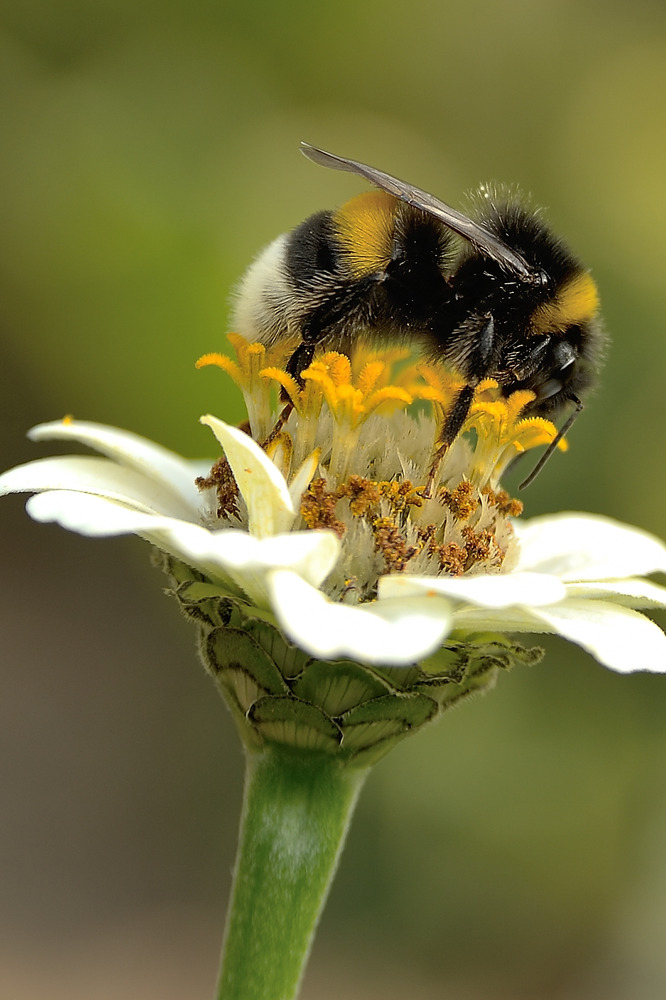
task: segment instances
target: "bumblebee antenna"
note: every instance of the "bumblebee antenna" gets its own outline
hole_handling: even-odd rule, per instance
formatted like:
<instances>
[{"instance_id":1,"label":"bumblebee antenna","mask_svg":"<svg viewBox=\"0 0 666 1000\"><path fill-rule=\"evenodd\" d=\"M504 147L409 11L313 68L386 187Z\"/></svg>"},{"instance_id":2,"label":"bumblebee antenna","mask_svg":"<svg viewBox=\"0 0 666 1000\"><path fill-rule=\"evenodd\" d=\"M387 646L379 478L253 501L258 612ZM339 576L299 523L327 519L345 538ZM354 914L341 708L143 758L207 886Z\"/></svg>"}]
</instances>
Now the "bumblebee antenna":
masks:
<instances>
[{"instance_id":1,"label":"bumblebee antenna","mask_svg":"<svg viewBox=\"0 0 666 1000\"><path fill-rule=\"evenodd\" d=\"M571 402L575 403L575 408L546 450L538 461L534 468L526 478L520 483L518 488L522 490L532 484L558 446L560 442L568 432L576 419L583 409L584 405L578 397L572 395L568 397Z\"/></svg>"}]
</instances>

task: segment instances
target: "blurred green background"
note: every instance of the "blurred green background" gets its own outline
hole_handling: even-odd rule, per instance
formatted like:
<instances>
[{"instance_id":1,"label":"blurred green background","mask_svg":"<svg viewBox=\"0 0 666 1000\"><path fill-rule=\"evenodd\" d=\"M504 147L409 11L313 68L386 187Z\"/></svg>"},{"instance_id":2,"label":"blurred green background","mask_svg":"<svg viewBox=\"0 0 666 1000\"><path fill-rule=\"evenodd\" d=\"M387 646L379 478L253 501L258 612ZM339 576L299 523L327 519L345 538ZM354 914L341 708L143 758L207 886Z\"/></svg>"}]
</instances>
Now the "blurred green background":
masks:
<instances>
[{"instance_id":1,"label":"blurred green background","mask_svg":"<svg viewBox=\"0 0 666 1000\"><path fill-rule=\"evenodd\" d=\"M554 458L526 496L528 514L575 508L603 512L666 536L663 379L666 366L664 261L666 144L666 9L662 2L450 2L342 0L336 4L173 0L21 0L0 10L1 140L2 466L44 454L22 438L28 425L66 413L131 428L192 457L211 451L201 412L240 420L239 398L220 372L193 370L198 355L224 347L230 289L260 246L316 209L334 206L363 188L355 179L319 169L298 154L300 139L382 167L452 202L485 179L515 182L548 208L548 219L595 270L613 343L600 390L571 434L571 452ZM504 677L494 694L467 705L381 762L366 788L305 983L304 1000L413 997L417 1000L655 1000L666 995L666 678L614 676L565 644L552 641L544 665ZM0 995L17 1000L206 999L212 996L241 795L241 756L230 719L196 661L191 635L138 540L90 541L29 522L18 497L3 501L2 854Z\"/></svg>"}]
</instances>

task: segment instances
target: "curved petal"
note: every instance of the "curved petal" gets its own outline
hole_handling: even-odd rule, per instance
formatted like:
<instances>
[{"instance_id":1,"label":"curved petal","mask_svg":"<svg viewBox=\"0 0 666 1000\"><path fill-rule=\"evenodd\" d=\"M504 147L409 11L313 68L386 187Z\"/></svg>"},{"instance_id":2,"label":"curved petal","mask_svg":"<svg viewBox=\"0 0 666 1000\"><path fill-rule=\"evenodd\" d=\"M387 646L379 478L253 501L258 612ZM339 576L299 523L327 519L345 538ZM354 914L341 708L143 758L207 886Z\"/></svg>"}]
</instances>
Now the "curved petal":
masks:
<instances>
[{"instance_id":1,"label":"curved petal","mask_svg":"<svg viewBox=\"0 0 666 1000\"><path fill-rule=\"evenodd\" d=\"M415 663L434 651L450 630L451 613L449 603L443 598L435 595L414 597L407 600L382 600L366 605L353 607L331 602L325 596L294 573L285 570L269 573L270 602L285 633L297 646L324 660L347 656L362 662L390 665L405 665Z\"/></svg>"},{"instance_id":2,"label":"curved petal","mask_svg":"<svg viewBox=\"0 0 666 1000\"><path fill-rule=\"evenodd\" d=\"M86 445L121 464L135 469L151 479L160 481L176 492L192 507L196 507L199 495L195 484L191 464L175 453L137 434L109 426L86 421L70 420L39 424L28 432L28 437L34 441L64 440L73 441Z\"/></svg>"},{"instance_id":3,"label":"curved petal","mask_svg":"<svg viewBox=\"0 0 666 1000\"><path fill-rule=\"evenodd\" d=\"M107 459L90 456L61 456L41 459L11 469L0 476L0 493L23 492L37 492L47 490L71 490L115 499L132 507L150 512L188 519L196 518L196 510L167 485L152 479L135 469L117 464Z\"/></svg>"},{"instance_id":4,"label":"curved petal","mask_svg":"<svg viewBox=\"0 0 666 1000\"><path fill-rule=\"evenodd\" d=\"M522 523L518 520L514 525L520 544L520 553L516 570L553 574L565 581L586 581L646 575L657 571L666 572L666 545L657 538L644 531L607 518L580 513L565 513L535 518Z\"/></svg>"},{"instance_id":5,"label":"curved petal","mask_svg":"<svg viewBox=\"0 0 666 1000\"><path fill-rule=\"evenodd\" d=\"M213 530L182 520L152 514L130 508L113 500L89 494L65 491L50 491L30 498L27 505L29 513L37 520L44 522L54 521L66 528L88 536L106 537L127 534L137 534L197 569L212 579L232 583L258 603L267 606L266 573L276 568L287 567L317 586L330 571L338 556L340 543L334 533L326 531L308 531L257 539L243 531L231 530Z\"/></svg>"},{"instance_id":6,"label":"curved petal","mask_svg":"<svg viewBox=\"0 0 666 1000\"><path fill-rule=\"evenodd\" d=\"M268 570L283 569L292 571L313 587L318 587L330 572L337 560L340 550L340 541L334 532L326 530L311 530L277 535L264 539L258 539L241 532L237 533L247 540L244 544L244 551L236 556L236 565L240 571L259 571L264 575Z\"/></svg>"},{"instance_id":7,"label":"curved petal","mask_svg":"<svg viewBox=\"0 0 666 1000\"><path fill-rule=\"evenodd\" d=\"M222 446L248 510L250 533L258 537L264 537L288 530L294 520L295 512L285 479L260 446L250 437L242 431L225 423L210 415L200 417L202 423L209 426Z\"/></svg>"},{"instance_id":8,"label":"curved petal","mask_svg":"<svg viewBox=\"0 0 666 1000\"><path fill-rule=\"evenodd\" d=\"M219 552L211 552L210 531L190 522L129 507L110 498L84 493L61 490L53 490L35 495L27 501L26 508L34 519L41 522L54 522L67 529L91 537L110 537L131 534L136 534L215 580L233 586L231 575L227 573Z\"/></svg>"},{"instance_id":9,"label":"curved petal","mask_svg":"<svg viewBox=\"0 0 666 1000\"><path fill-rule=\"evenodd\" d=\"M582 582L567 585L568 597L609 600L615 603L634 608L666 608L666 587L656 584L649 580L628 578L621 580Z\"/></svg>"},{"instance_id":10,"label":"curved petal","mask_svg":"<svg viewBox=\"0 0 666 1000\"><path fill-rule=\"evenodd\" d=\"M321 454L321 449L318 448L305 459L297 470L288 488L292 503L295 510L299 509L302 496L312 480L316 472Z\"/></svg>"},{"instance_id":11,"label":"curved petal","mask_svg":"<svg viewBox=\"0 0 666 1000\"><path fill-rule=\"evenodd\" d=\"M448 597L454 600L491 608L502 608L518 605L531 606L554 604L566 597L566 587L551 575L532 573L511 573L509 574L481 575L474 577L423 577L397 574L380 578L378 591L380 598L395 598L432 593Z\"/></svg>"},{"instance_id":12,"label":"curved petal","mask_svg":"<svg viewBox=\"0 0 666 1000\"><path fill-rule=\"evenodd\" d=\"M469 632L486 631L548 633L557 634L583 647L605 666L622 673L644 670L655 672L666 672L666 636L656 624L636 611L603 601L568 599L555 606L534 608L511 608L500 612L481 609L465 609L454 614L453 628Z\"/></svg>"},{"instance_id":13,"label":"curved petal","mask_svg":"<svg viewBox=\"0 0 666 1000\"><path fill-rule=\"evenodd\" d=\"M605 666L623 673L638 671L666 672L666 636L654 622L635 611L602 601L568 600L555 608L541 608L532 610L535 617L542 619L553 631L583 647Z\"/></svg>"},{"instance_id":14,"label":"curved petal","mask_svg":"<svg viewBox=\"0 0 666 1000\"><path fill-rule=\"evenodd\" d=\"M532 633L550 633L554 631L541 619L537 619L531 609L523 606L496 609L477 607L465 607L454 610L452 627L454 631L469 632Z\"/></svg>"},{"instance_id":15,"label":"curved petal","mask_svg":"<svg viewBox=\"0 0 666 1000\"><path fill-rule=\"evenodd\" d=\"M67 529L91 537L110 537L134 533L143 535L159 526L184 525L198 532L207 530L194 524L130 506L111 497L64 489L53 489L31 496L26 503L26 509L32 518L43 523L54 522Z\"/></svg>"}]
</instances>

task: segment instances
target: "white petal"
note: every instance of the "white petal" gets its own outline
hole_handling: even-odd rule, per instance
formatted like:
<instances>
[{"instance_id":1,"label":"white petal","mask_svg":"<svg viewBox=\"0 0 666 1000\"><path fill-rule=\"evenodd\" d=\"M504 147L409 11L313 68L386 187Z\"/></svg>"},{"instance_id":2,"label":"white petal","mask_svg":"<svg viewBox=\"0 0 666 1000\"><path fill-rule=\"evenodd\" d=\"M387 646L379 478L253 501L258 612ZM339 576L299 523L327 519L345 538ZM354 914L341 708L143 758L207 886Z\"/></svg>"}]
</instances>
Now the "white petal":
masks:
<instances>
[{"instance_id":1,"label":"white petal","mask_svg":"<svg viewBox=\"0 0 666 1000\"><path fill-rule=\"evenodd\" d=\"M474 632L484 632L488 631L504 633L544 633L554 631L541 619L537 619L530 607L516 607L494 609L478 607L468 607L460 608L454 611L452 628L457 631Z\"/></svg>"},{"instance_id":2,"label":"white petal","mask_svg":"<svg viewBox=\"0 0 666 1000\"><path fill-rule=\"evenodd\" d=\"M246 540L243 556L239 553L236 558L236 565L240 570L255 569L264 574L267 570L280 569L291 570L313 586L318 587L330 572L338 558L341 546L338 537L331 531L309 530L276 535L265 539L258 539L243 533Z\"/></svg>"},{"instance_id":3,"label":"white petal","mask_svg":"<svg viewBox=\"0 0 666 1000\"><path fill-rule=\"evenodd\" d=\"M137 534L216 580L230 581L231 577L225 571L225 559L221 557L220 546L213 532L199 525L183 520L147 512L126 506L106 497L62 490L55 490L38 494L28 500L26 507L33 519L43 522L55 522L67 529L92 537L109 537L130 534ZM244 534L241 532L228 532L224 534ZM235 554L232 550L230 557L232 561Z\"/></svg>"},{"instance_id":4,"label":"white petal","mask_svg":"<svg viewBox=\"0 0 666 1000\"><path fill-rule=\"evenodd\" d=\"M27 501L26 508L31 517L40 522L55 522L67 529L87 536L104 537L135 533L143 533L160 525L188 523L126 505L112 498L85 492L71 491L63 489L54 489L34 495Z\"/></svg>"},{"instance_id":5,"label":"white petal","mask_svg":"<svg viewBox=\"0 0 666 1000\"><path fill-rule=\"evenodd\" d=\"M289 486L289 493L295 510L299 509L302 496L312 480L316 472L321 454L321 449L317 449L304 460L294 476Z\"/></svg>"},{"instance_id":6,"label":"white petal","mask_svg":"<svg viewBox=\"0 0 666 1000\"><path fill-rule=\"evenodd\" d=\"M191 464L175 453L136 434L113 427L86 421L71 420L67 422L57 421L36 426L27 434L32 441L59 440L76 441L90 447L123 465L130 466L150 478L166 483L192 506L196 506L198 499L198 491L195 485Z\"/></svg>"},{"instance_id":7,"label":"white petal","mask_svg":"<svg viewBox=\"0 0 666 1000\"><path fill-rule=\"evenodd\" d=\"M267 575L275 569L288 569L315 586L319 585L331 570L339 554L340 544L336 535L329 531L307 531L276 535L261 540L242 531L223 530L207 532L199 538L186 539L187 551L181 547L185 561L202 568L206 575L218 576L220 568L257 606L269 607Z\"/></svg>"},{"instance_id":8,"label":"white petal","mask_svg":"<svg viewBox=\"0 0 666 1000\"><path fill-rule=\"evenodd\" d=\"M338 556L340 544L334 533L326 531L309 531L273 536L268 539L257 539L242 531L232 530L211 530L186 521L152 514L132 509L109 499L88 494L64 491L50 491L30 498L27 505L29 513L37 520L44 522L55 521L63 527L85 535L101 537L135 533L197 569L213 580L230 581L257 603L267 607L266 573L276 568L288 567L315 585L319 584L330 571Z\"/></svg>"},{"instance_id":9,"label":"white petal","mask_svg":"<svg viewBox=\"0 0 666 1000\"><path fill-rule=\"evenodd\" d=\"M540 608L510 608L503 611L468 608L454 613L452 629L466 631L494 631L508 633L548 633L557 634L583 647L605 666L623 673L642 670L666 673L666 636L656 624L637 612L624 607L602 601L568 599L554 607Z\"/></svg>"},{"instance_id":10,"label":"white petal","mask_svg":"<svg viewBox=\"0 0 666 1000\"><path fill-rule=\"evenodd\" d=\"M636 611L601 601L567 600L555 608L533 609L535 618L541 618L553 631L585 648L603 665L623 673L638 671L666 672L666 636L656 624Z\"/></svg>"},{"instance_id":11,"label":"white petal","mask_svg":"<svg viewBox=\"0 0 666 1000\"><path fill-rule=\"evenodd\" d=\"M264 537L288 530L294 520L295 512L285 479L260 446L251 438L239 429L226 424L211 415L201 416L201 423L209 426L222 446L248 510L250 532L257 537Z\"/></svg>"},{"instance_id":12,"label":"white petal","mask_svg":"<svg viewBox=\"0 0 666 1000\"><path fill-rule=\"evenodd\" d=\"M418 661L431 654L450 631L450 603L438 596L424 596L401 600L382 600L366 605L353 607L331 602L325 596L294 573L287 571L275 571L269 575L271 604L286 635L298 646L320 658L350 657L363 662L390 665L407 665Z\"/></svg>"},{"instance_id":13,"label":"white petal","mask_svg":"<svg viewBox=\"0 0 666 1000\"><path fill-rule=\"evenodd\" d=\"M398 574L382 577L379 582L378 592L381 598L408 596L431 593L447 596L454 600L492 608L503 608L516 605L536 606L554 604L566 596L566 587L553 576L534 573L509 573L456 578L450 577L423 577Z\"/></svg>"},{"instance_id":14,"label":"white petal","mask_svg":"<svg viewBox=\"0 0 666 1000\"><path fill-rule=\"evenodd\" d=\"M666 608L666 587L658 585L649 580L629 578L617 581L600 581L576 583L567 585L567 594L571 597L577 597L608 600L633 608Z\"/></svg>"},{"instance_id":15,"label":"white petal","mask_svg":"<svg viewBox=\"0 0 666 1000\"><path fill-rule=\"evenodd\" d=\"M36 492L46 490L73 490L112 498L142 510L190 519L195 516L195 511L167 483L163 484L130 467L119 465L107 459L90 456L59 456L34 461L7 471L0 478L0 493L23 492Z\"/></svg>"},{"instance_id":16,"label":"white petal","mask_svg":"<svg viewBox=\"0 0 666 1000\"><path fill-rule=\"evenodd\" d=\"M515 522L515 528L520 544L520 553L517 569L553 574L565 581L586 581L646 575L656 571L666 572L666 545L657 538L644 531L607 518L579 513L566 513L536 518L525 522Z\"/></svg>"}]
</instances>

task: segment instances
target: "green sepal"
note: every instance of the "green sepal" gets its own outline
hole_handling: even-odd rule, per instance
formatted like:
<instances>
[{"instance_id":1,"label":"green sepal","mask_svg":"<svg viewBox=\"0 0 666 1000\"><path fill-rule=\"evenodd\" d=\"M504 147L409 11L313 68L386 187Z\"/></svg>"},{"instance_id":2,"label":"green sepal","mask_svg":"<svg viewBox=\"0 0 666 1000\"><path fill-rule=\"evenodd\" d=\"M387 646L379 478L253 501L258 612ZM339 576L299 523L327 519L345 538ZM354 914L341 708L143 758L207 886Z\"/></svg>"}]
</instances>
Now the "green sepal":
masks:
<instances>
[{"instance_id":1,"label":"green sepal","mask_svg":"<svg viewBox=\"0 0 666 1000\"><path fill-rule=\"evenodd\" d=\"M453 633L442 647L421 663L422 670L436 678L445 673L453 679L457 675L461 680L492 664L499 669L508 670L517 665L535 665L543 659L545 652L542 647L525 647L502 634L490 633L462 633L458 631Z\"/></svg>"},{"instance_id":2,"label":"green sepal","mask_svg":"<svg viewBox=\"0 0 666 1000\"><path fill-rule=\"evenodd\" d=\"M300 698L311 701L315 700L320 707L331 716L337 717L370 698L380 697L392 689L386 681L370 672L368 668L353 661L337 661L333 670L329 662L311 659L291 686L294 694Z\"/></svg>"},{"instance_id":3,"label":"green sepal","mask_svg":"<svg viewBox=\"0 0 666 1000\"><path fill-rule=\"evenodd\" d=\"M388 695L360 705L346 713L343 719L343 727L346 751L353 756L355 766L369 766L386 753L392 746L411 732L415 731L438 715L439 709L436 701L418 692L413 692L405 696Z\"/></svg>"},{"instance_id":4,"label":"green sepal","mask_svg":"<svg viewBox=\"0 0 666 1000\"><path fill-rule=\"evenodd\" d=\"M456 634L424 662L405 667L371 666L348 660L325 661L312 658L287 640L271 613L203 578L198 572L170 558L163 560L173 583L170 593L176 597L184 613L199 628L199 649L202 660L235 717L242 740L252 752L281 747L333 755L352 767L370 766L399 740L414 732L465 697L492 688L500 670L509 670L515 663L534 664L544 655L540 649L527 649L499 634Z\"/></svg>"},{"instance_id":5,"label":"green sepal","mask_svg":"<svg viewBox=\"0 0 666 1000\"><path fill-rule=\"evenodd\" d=\"M248 713L248 721L257 728L266 743L277 743L318 752L335 753L339 750L343 737L342 731L327 715L313 704L291 697L266 697L254 703Z\"/></svg>"}]
</instances>

